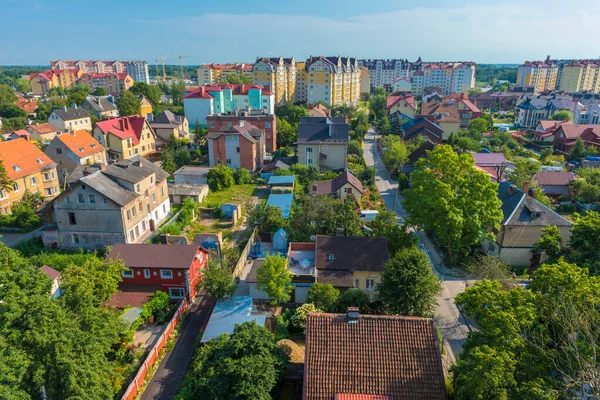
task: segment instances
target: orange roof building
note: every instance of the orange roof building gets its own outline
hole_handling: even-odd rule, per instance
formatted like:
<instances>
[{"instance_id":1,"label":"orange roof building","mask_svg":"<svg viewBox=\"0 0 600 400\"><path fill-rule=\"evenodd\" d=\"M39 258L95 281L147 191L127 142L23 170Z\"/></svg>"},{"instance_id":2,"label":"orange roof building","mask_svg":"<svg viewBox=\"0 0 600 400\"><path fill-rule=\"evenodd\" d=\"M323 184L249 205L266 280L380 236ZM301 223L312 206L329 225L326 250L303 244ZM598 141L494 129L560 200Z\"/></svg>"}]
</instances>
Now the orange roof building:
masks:
<instances>
[{"instance_id":1,"label":"orange roof building","mask_svg":"<svg viewBox=\"0 0 600 400\"><path fill-rule=\"evenodd\" d=\"M107 157L106 150L91 134L84 130L80 130L72 133L66 133L56 136L50 144L45 148L45 154L58 164L57 165L61 184L67 176L74 171L77 166L82 165L103 164L107 164Z\"/></svg>"},{"instance_id":2,"label":"orange roof building","mask_svg":"<svg viewBox=\"0 0 600 400\"><path fill-rule=\"evenodd\" d=\"M8 176L13 182L13 187L11 191L0 190L0 214L10 214L10 210L15 201L19 201L27 191L31 193L38 193L44 197L55 197L59 190L56 163L43 153L36 145L22 138L13 140L0 142L0 159Z\"/></svg>"}]
</instances>

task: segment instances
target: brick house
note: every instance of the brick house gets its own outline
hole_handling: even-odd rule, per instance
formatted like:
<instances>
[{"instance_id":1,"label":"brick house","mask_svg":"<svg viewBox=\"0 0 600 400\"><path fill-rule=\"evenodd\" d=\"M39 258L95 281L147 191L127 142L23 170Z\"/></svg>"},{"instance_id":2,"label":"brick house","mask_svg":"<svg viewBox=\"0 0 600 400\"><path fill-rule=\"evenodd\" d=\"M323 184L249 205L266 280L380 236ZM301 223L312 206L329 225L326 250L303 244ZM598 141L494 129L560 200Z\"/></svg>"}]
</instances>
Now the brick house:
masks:
<instances>
[{"instance_id":1,"label":"brick house","mask_svg":"<svg viewBox=\"0 0 600 400\"><path fill-rule=\"evenodd\" d=\"M198 246L192 245L127 244L120 243L114 245L104 261L109 262L113 260L122 260L127 269L122 272L122 282L119 288L119 292L115 294L111 300L112 305L123 307L128 305L137 306L142 304L133 304L145 299L140 296L131 293L152 293L158 290L166 291L173 300L186 299L191 302L196 294L196 288L202 277L202 270L206 268L208 260L208 252Z\"/></svg>"},{"instance_id":2,"label":"brick house","mask_svg":"<svg viewBox=\"0 0 600 400\"><path fill-rule=\"evenodd\" d=\"M236 125L242 120L248 122L257 128L264 129L265 133L266 152L271 152L276 151L277 147L276 122L276 118L274 114L270 114L263 110L253 110L245 111L237 110L232 112L223 114L214 114L206 117L208 133L219 132L221 128L226 126L229 127Z\"/></svg>"},{"instance_id":3,"label":"brick house","mask_svg":"<svg viewBox=\"0 0 600 400\"><path fill-rule=\"evenodd\" d=\"M567 155L569 154L577 139L580 138L584 142L585 146L600 150L600 125L574 124L563 124L558 127L554 133L554 139L553 146L555 151L560 154Z\"/></svg>"},{"instance_id":4,"label":"brick house","mask_svg":"<svg viewBox=\"0 0 600 400\"><path fill-rule=\"evenodd\" d=\"M263 166L265 151L265 133L264 129L260 129L244 120L240 120L236 125L221 127L218 132L209 132L206 137L208 141L209 163L211 167L222 165L235 169L244 168L250 171L254 171Z\"/></svg>"}]
</instances>

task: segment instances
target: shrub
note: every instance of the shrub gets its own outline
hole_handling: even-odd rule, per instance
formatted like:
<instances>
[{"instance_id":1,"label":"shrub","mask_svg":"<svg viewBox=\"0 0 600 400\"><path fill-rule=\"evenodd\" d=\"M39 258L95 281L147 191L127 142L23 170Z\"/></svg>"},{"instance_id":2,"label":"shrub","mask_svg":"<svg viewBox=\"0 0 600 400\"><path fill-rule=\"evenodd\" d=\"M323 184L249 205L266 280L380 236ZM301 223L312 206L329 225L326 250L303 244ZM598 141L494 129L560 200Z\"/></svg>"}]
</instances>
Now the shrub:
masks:
<instances>
[{"instance_id":1,"label":"shrub","mask_svg":"<svg viewBox=\"0 0 600 400\"><path fill-rule=\"evenodd\" d=\"M334 310L335 304L341 292L330 284L316 283L309 288L307 299L307 303L312 303L318 308L330 312Z\"/></svg>"},{"instance_id":2,"label":"shrub","mask_svg":"<svg viewBox=\"0 0 600 400\"><path fill-rule=\"evenodd\" d=\"M234 185L235 181L234 177L233 170L223 165L218 166L213 168L208 172L207 176L207 180L209 187L212 191L220 191L228 188Z\"/></svg>"},{"instance_id":3,"label":"shrub","mask_svg":"<svg viewBox=\"0 0 600 400\"><path fill-rule=\"evenodd\" d=\"M336 304L336 308L338 312L345 313L349 307L356 307L364 309L369 307L370 300L369 295L362 289L357 288L353 288L348 290L338 297Z\"/></svg>"},{"instance_id":4,"label":"shrub","mask_svg":"<svg viewBox=\"0 0 600 400\"><path fill-rule=\"evenodd\" d=\"M159 290L150 296L149 301L144 304L143 309L141 315L144 319L152 315L153 315L160 321L164 320L165 315L165 310L169 305L170 298L168 294L164 292Z\"/></svg>"},{"instance_id":5,"label":"shrub","mask_svg":"<svg viewBox=\"0 0 600 400\"><path fill-rule=\"evenodd\" d=\"M309 313L322 313L323 311L317 308L314 304L310 303L305 303L296 309L295 313L291 318L291 325L296 329L305 333L306 329L306 318Z\"/></svg>"},{"instance_id":6,"label":"shrub","mask_svg":"<svg viewBox=\"0 0 600 400\"><path fill-rule=\"evenodd\" d=\"M248 184L252 182L252 178L249 172L244 168L240 168L234 172L234 180L237 185Z\"/></svg>"},{"instance_id":7,"label":"shrub","mask_svg":"<svg viewBox=\"0 0 600 400\"><path fill-rule=\"evenodd\" d=\"M369 186L374 184L376 173L376 172L375 168L370 167L363 170L358 174L358 178L365 184Z\"/></svg>"}]
</instances>

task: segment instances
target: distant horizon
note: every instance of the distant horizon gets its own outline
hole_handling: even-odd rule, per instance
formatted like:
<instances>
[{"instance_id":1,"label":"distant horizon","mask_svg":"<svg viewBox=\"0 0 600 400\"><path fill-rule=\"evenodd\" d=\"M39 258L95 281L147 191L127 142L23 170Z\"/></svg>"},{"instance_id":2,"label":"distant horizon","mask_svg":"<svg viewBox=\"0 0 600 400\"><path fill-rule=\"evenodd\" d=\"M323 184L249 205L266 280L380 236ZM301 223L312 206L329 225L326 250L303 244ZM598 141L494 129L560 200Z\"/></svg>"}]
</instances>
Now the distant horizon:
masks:
<instances>
[{"instance_id":1,"label":"distant horizon","mask_svg":"<svg viewBox=\"0 0 600 400\"><path fill-rule=\"evenodd\" d=\"M532 0L526 3L515 0L481 0L477 2L450 2L446 0L431 0L424 5L420 0L371 0L367 3L357 0L343 0L284 2L276 0L201 2L186 0L171 0L167 3L156 0L105 1L101 3L69 0L34 0L27 2L16 0L2 0L3 22L0 26L0 65L45 65L52 59L97 59L144 60L150 63L164 56L168 64L178 64L178 55L184 55L187 66L213 62L226 63L242 60L252 63L257 57L294 56L304 59L311 55L342 55L362 58L399 58L415 60L419 57L429 61L471 61L481 64L520 64L528 60L544 60L549 53L556 59L582 58L597 58L600 52L588 44L600 34L600 1L573 0L566 6L557 0Z\"/></svg>"},{"instance_id":2,"label":"distant horizon","mask_svg":"<svg viewBox=\"0 0 600 400\"><path fill-rule=\"evenodd\" d=\"M50 64L2 64L0 68L5 67L46 67L50 68ZM475 63L479 66L483 65L488 66L490 65L495 66L513 67L517 67L523 63ZM205 62L207 63L193 64L183 64L183 67L198 67L204 64L212 64L213 62ZM238 62L231 62L227 63L223 62L214 62L216 64L224 64L245 63L242 61ZM172 67L179 67L179 64L169 64L165 63L165 67L169 66ZM158 64L152 63L148 62L148 66L154 66ZM105 59L105 61L112 61L118 59ZM119 59L118 61L131 61L129 60L123 60ZM255 62L248 62L248 64L252 64ZM67 60L76 60L74 59L64 59ZM441 62L445 60L443 60L437 60ZM357 59L362 60L362 57ZM158 66L163 65L159 63ZM139 61L145 61L144 59ZM470 61L468 60L462 60L465 61Z\"/></svg>"}]
</instances>

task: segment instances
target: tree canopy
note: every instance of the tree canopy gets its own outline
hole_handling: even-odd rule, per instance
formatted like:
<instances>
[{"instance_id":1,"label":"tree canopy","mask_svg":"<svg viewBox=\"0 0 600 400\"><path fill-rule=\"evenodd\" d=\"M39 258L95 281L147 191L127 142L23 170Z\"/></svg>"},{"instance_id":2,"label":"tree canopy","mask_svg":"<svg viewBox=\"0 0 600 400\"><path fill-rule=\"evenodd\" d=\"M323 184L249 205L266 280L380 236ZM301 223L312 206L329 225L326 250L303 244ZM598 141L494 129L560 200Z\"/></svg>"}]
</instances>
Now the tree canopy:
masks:
<instances>
[{"instance_id":1,"label":"tree canopy","mask_svg":"<svg viewBox=\"0 0 600 400\"><path fill-rule=\"evenodd\" d=\"M235 290L236 285L233 278L231 271L227 266L222 266L217 258L211 257L209 260L208 266L204 272L201 285L207 294L218 299L229 297Z\"/></svg>"},{"instance_id":2,"label":"tree canopy","mask_svg":"<svg viewBox=\"0 0 600 400\"><path fill-rule=\"evenodd\" d=\"M600 246L597 239L600 238L600 213L593 211L589 211L583 216L576 216L574 225L571 232L570 246L573 250L573 258L577 264L589 269L592 274L596 275L600 275Z\"/></svg>"},{"instance_id":3,"label":"tree canopy","mask_svg":"<svg viewBox=\"0 0 600 400\"><path fill-rule=\"evenodd\" d=\"M129 89L134 95L138 96L142 95L148 99L153 106L158 106L160 103L160 97L162 93L160 88L158 86L154 85L147 84L146 82L135 82L133 86Z\"/></svg>"},{"instance_id":4,"label":"tree canopy","mask_svg":"<svg viewBox=\"0 0 600 400\"><path fill-rule=\"evenodd\" d=\"M4 84L0 84L0 106L12 105L13 104L17 101L17 97L13 89L8 85Z\"/></svg>"},{"instance_id":5,"label":"tree canopy","mask_svg":"<svg viewBox=\"0 0 600 400\"><path fill-rule=\"evenodd\" d=\"M139 97L135 95L129 90L124 90L119 96L117 102L117 106L120 116L126 116L137 115L141 114L141 101Z\"/></svg>"},{"instance_id":6,"label":"tree canopy","mask_svg":"<svg viewBox=\"0 0 600 400\"><path fill-rule=\"evenodd\" d=\"M442 248L451 259L455 256L469 254L472 247L491 237L490 230L499 228L500 221L502 220L501 203L497 196L497 183L492 182L486 174L476 169L471 154L457 155L449 145L442 145L429 152L428 157L418 161L412 176L412 187L404 192L405 198L404 205L410 216L408 221L435 235Z\"/></svg>"},{"instance_id":7,"label":"tree canopy","mask_svg":"<svg viewBox=\"0 0 600 400\"><path fill-rule=\"evenodd\" d=\"M320 283L318 282L310 286L308 293L307 299L307 303L313 303L316 308L323 310L327 312L333 312L337 300L340 294L340 291L330 284Z\"/></svg>"},{"instance_id":8,"label":"tree canopy","mask_svg":"<svg viewBox=\"0 0 600 400\"><path fill-rule=\"evenodd\" d=\"M441 292L442 288L439 280L432 270L429 260L423 251L413 247L401 250L397 253L385 264L381 282L377 287L379 298L384 304L386 311L391 314L427 317L431 317L437 304L436 298Z\"/></svg>"},{"instance_id":9,"label":"tree canopy","mask_svg":"<svg viewBox=\"0 0 600 400\"><path fill-rule=\"evenodd\" d=\"M217 167L211 168L207 175L207 182L211 191L220 191L228 188L234 185L235 181L233 173L233 170L223 165L218 165Z\"/></svg>"},{"instance_id":10,"label":"tree canopy","mask_svg":"<svg viewBox=\"0 0 600 400\"><path fill-rule=\"evenodd\" d=\"M570 111L566 110L560 110L556 112L550 117L551 120L560 121L572 121L573 119L573 115Z\"/></svg>"},{"instance_id":11,"label":"tree canopy","mask_svg":"<svg viewBox=\"0 0 600 400\"><path fill-rule=\"evenodd\" d=\"M253 79L245 75L239 74L229 74L225 79L225 83L234 84L249 84L253 83Z\"/></svg>"},{"instance_id":12,"label":"tree canopy","mask_svg":"<svg viewBox=\"0 0 600 400\"><path fill-rule=\"evenodd\" d=\"M286 121L293 126L297 127L302 117L308 117L309 115L307 110L304 106L295 105L290 102L288 102L276 108L275 112L277 117L282 120ZM279 124L279 120L277 123Z\"/></svg>"},{"instance_id":13,"label":"tree canopy","mask_svg":"<svg viewBox=\"0 0 600 400\"><path fill-rule=\"evenodd\" d=\"M257 271L257 285L259 289L267 293L274 304L285 302L290 300L290 295L293 289L293 288L290 284L293 276L287 267L287 258L277 254L267 255L262 266L259 267Z\"/></svg>"}]
</instances>

